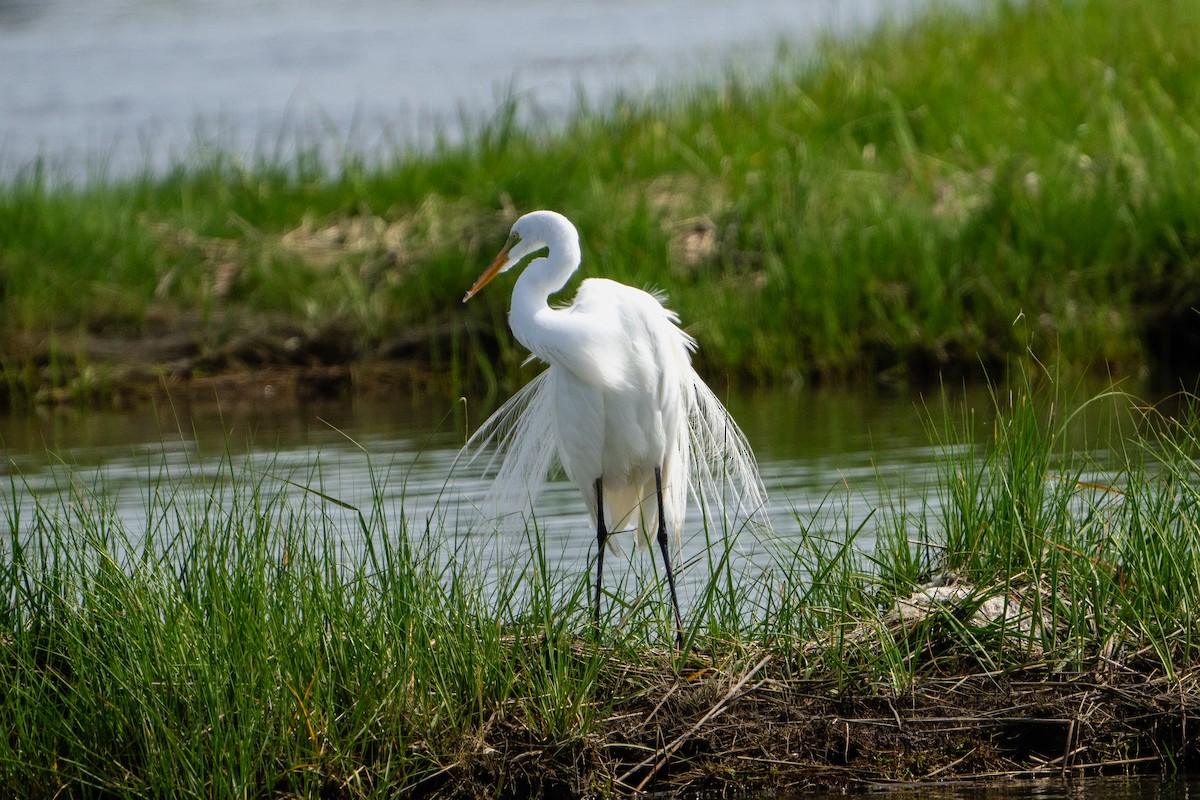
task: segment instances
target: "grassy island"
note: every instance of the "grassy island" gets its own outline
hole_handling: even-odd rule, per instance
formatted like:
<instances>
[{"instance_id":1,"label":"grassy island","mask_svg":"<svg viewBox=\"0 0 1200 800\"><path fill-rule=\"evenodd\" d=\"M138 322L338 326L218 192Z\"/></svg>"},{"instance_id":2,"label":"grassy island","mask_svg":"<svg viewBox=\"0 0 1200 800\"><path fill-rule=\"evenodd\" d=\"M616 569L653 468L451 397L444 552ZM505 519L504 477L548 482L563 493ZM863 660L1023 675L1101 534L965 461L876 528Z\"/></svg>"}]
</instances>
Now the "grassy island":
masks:
<instances>
[{"instance_id":1,"label":"grassy island","mask_svg":"<svg viewBox=\"0 0 1200 800\"><path fill-rule=\"evenodd\" d=\"M385 379L387 386L515 384L520 358L503 333L506 293L496 291L465 310L458 300L521 211L550 206L576 220L584 240L584 272L663 289L700 343L704 372L761 382L861 379L892 384L1000 370L1012 354L1052 352L1068 368L1115 374L1196 366L1200 273L1200 8L1190 2L1040 1L987 3L982 10L934 9L910 24L888 24L854 42L828 41L804 55L782 49L768 73L583 109L563 123L543 122L516 100L465 138L420 152L332 154L316 148L293 159L243 163L219 153L200 153L166 173L65 183L42 163L0 189L0 389L7 400L124 399L132 392L259 371L302 391L337 391Z\"/></svg>"},{"instance_id":2,"label":"grassy island","mask_svg":"<svg viewBox=\"0 0 1200 800\"><path fill-rule=\"evenodd\" d=\"M62 494L19 503L20 477L12 476L0 589L0 794L33 797L508 797L624 795L641 790L731 790L884 785L949 779L1181 770L1197 763L1196 740L1187 731L1200 709L1199 404L1190 396L1150 409L1117 392L1091 399L1118 409L1103 458L1076 450L1082 419L1051 387L1025 384L995 395L995 425L977 426L970 413L930 421L931 438L940 451L940 504L887 503L874 511L870 533L835 514L798 520L805 535L784 543L757 529L707 532L707 555L691 567L709 578L690 599L684 647L676 650L668 601L658 575L609 594L599 633L591 625L587 570L556 572L535 529L514 544L524 555L495 570L483 566L494 532L405 516L377 496L372 508L348 508L335 497L235 465L208 475L163 474L145 490L145 529L121 523L102 492L65 475ZM748 536L773 548L769 567L735 571L731 554ZM177 488L184 479L208 487L185 501Z\"/></svg>"},{"instance_id":3,"label":"grassy island","mask_svg":"<svg viewBox=\"0 0 1200 800\"><path fill-rule=\"evenodd\" d=\"M872 548L860 548L861 528L798 520L806 536L775 547L770 569L735 575L730 548L761 531L708 531L707 586L691 603L684 646L676 650L661 586L609 595L600 631L589 625L586 576L550 570L537 530L527 531L529 558L486 573L470 558L481 531L373 507L353 508L324 492L228 465L218 476L161 475L146 488L144 529L130 530L103 493L64 471L61 493L33 496L9 462L0 555L0 795L37 797L495 797L627 795L640 791L865 786L958 778L1184 769L1197 763L1194 721L1200 710L1200 402L1188 394L1151 406L1114 390L1089 400L1119 408L1100 455L1078 446L1081 421L1053 376L1194 368L1200 348L1200 4L1173 0L1035 0L943 9L802 55L782 50L769 74L581 111L559 126L531 123L515 102L461 143L383 157L313 153L247 164L211 153L164 173L67 183L39 164L0 190L0 405L133 402L156 392L228 391L269 381L296 394L513 387L522 354L504 330L505 292L458 301L521 210L552 206L576 220L584 237L585 272L664 289L700 344L701 372L753 383L859 380L893 384L1015 370L993 390L995 424L979 426L968 412L928 423L942 473L937 507L900 503L875 510ZM176 489L182 477L207 489L193 502Z\"/></svg>"}]
</instances>

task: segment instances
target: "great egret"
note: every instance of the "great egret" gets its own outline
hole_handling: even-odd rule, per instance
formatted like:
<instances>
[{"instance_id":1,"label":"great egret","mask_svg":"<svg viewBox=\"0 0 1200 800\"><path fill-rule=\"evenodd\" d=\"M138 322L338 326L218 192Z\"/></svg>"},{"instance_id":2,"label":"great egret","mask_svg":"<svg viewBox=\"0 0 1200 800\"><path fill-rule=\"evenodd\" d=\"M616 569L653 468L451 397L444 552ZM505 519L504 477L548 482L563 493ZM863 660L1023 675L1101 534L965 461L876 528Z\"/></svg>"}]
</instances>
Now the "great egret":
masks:
<instances>
[{"instance_id":1,"label":"great egret","mask_svg":"<svg viewBox=\"0 0 1200 800\"><path fill-rule=\"evenodd\" d=\"M566 216L542 209L519 217L500 253L464 296L465 303L494 278L541 250L546 254L530 261L515 283L508 323L517 340L549 367L495 412L468 441L467 451L494 450L487 472L496 472L488 502L502 510L513 511L534 500L556 458L583 496L596 530L597 554L594 621L599 630L604 551L610 533L635 527L639 544L647 544L656 530L669 586L679 642L683 628L668 544L668 528L680 542L689 490L707 513L718 500L722 511L748 518L761 509L766 495L746 438L690 364L696 341L678 327L678 316L663 306L662 297L607 279L592 278L582 281L571 306L549 307L549 296L561 290L581 263L578 232Z\"/></svg>"}]
</instances>

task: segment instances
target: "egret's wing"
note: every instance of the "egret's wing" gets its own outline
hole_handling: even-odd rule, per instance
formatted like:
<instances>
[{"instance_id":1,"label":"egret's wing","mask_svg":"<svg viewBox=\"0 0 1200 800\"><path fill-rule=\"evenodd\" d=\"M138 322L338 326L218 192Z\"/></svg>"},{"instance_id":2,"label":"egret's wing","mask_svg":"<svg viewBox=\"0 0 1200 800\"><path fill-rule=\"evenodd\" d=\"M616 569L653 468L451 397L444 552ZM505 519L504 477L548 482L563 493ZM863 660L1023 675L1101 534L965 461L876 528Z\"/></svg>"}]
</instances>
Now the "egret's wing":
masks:
<instances>
[{"instance_id":1,"label":"egret's wing","mask_svg":"<svg viewBox=\"0 0 1200 800\"><path fill-rule=\"evenodd\" d=\"M520 527L546 481L547 474L556 466L556 449L552 422L553 404L552 383L548 369L537 376L493 413L467 441L457 461L467 466L481 466L480 478L492 481L479 509L484 518Z\"/></svg>"},{"instance_id":2,"label":"egret's wing","mask_svg":"<svg viewBox=\"0 0 1200 800\"><path fill-rule=\"evenodd\" d=\"M725 532L730 532L745 524L769 525L765 508L766 494L753 453L743 433L715 395L692 369L692 390L689 395L688 426L691 478L690 485L696 502L709 524L720 522L726 526Z\"/></svg>"}]
</instances>

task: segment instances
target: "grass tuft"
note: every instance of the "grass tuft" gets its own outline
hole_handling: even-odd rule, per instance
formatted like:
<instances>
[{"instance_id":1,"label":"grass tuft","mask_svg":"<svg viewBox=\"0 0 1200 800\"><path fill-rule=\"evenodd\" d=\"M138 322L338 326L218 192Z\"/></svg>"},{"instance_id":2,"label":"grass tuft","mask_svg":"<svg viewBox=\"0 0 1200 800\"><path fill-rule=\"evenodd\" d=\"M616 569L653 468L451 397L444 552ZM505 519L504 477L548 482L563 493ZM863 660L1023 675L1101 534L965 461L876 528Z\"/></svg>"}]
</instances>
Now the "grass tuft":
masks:
<instances>
[{"instance_id":1,"label":"grass tuft","mask_svg":"<svg viewBox=\"0 0 1200 800\"><path fill-rule=\"evenodd\" d=\"M936 5L912 21L887 23L856 40L823 42L814 53L781 49L767 74L663 91L648 98L580 108L563 124L552 124L513 97L489 120L472 125L461 143L442 142L430 150L348 155L305 151L293 160L267 154L248 164L208 148L167 172L64 185L41 165L0 188L0 352L10 392L23 392L26 381L63 386L72 376L43 369L49 355L29 345L53 331L84 365L105 359L83 334L152 338L163 329L180 331L206 359L157 358L188 374L250 362L236 339L247 330L276 331L316 362L419 356L454 385L519 383L522 355L503 334L506 292L495 291L463 311L459 299L520 212L544 206L562 210L582 228L585 273L663 289L701 343L705 370L754 382L860 378L891 383L1000 372L1010 358L1032 351L1057 353L1062 368L1125 375L1149 368L1194 367L1199 232L1193 211L1200 196L1200 11L1193 4L1154 0L1131 11L1113 0L994 3L980 9ZM297 350L260 346L253 357L293 363Z\"/></svg>"},{"instance_id":2,"label":"grass tuft","mask_svg":"<svg viewBox=\"0 0 1200 800\"><path fill-rule=\"evenodd\" d=\"M1046 699L1082 676L1121 676L1123 703L1140 697L1151 714L1166 682L1185 699L1200 660L1197 456L1200 452L1200 401L1188 395L1153 409L1113 391L1076 405L1053 388L1025 380L994 394L995 425L979 431L969 411L930 424L943 453L940 511L886 503L859 525L815 513L801 540L777 543L771 568L756 572L735 558L738 535L711 536L701 568L711 576L689 612L686 648L675 652L663 589L656 583L614 594L600 640L591 635L586 574L560 574L534 528L520 558L481 562L478 532L417 525L384 505L381 482L372 508L353 509L314 487L226 464L205 474L163 475L146 489L144 526L135 529L118 517L103 486L86 487L65 472L59 494L28 498L16 469L10 474L0 587L0 701L6 710L0 738L0 785L6 792L233 797L256 793L369 797L395 794L455 796L487 787L505 797L532 791L620 792L639 782L665 787L710 785L729 766L682 745L699 735L716 748L738 729L717 727L710 715L750 692L729 721L767 753L782 729L799 738L788 747L824 747L776 716L795 703L824 703L813 715L935 696L938 704L961 702L946 676L994 682L975 702L980 724L998 681L1034 687ZM1148 727L1113 722L1081 745L1100 764L1145 746ZM859 776L898 780L911 763L882 773L877 758ZM1097 432L1093 407L1116 407L1118 423ZM1182 764L1186 753L1157 738L1151 744ZM1082 439L1116 444L1103 453L1078 445ZM184 483L204 488L185 497Z\"/></svg>"}]
</instances>

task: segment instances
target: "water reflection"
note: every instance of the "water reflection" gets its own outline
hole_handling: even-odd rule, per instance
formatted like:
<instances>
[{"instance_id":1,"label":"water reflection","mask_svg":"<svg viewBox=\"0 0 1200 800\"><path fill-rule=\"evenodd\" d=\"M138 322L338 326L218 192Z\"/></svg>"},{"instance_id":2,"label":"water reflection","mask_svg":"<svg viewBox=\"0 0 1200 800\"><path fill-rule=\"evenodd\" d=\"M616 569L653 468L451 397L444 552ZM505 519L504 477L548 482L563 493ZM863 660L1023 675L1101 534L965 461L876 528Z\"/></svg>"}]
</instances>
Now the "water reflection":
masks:
<instances>
[{"instance_id":1,"label":"water reflection","mask_svg":"<svg viewBox=\"0 0 1200 800\"><path fill-rule=\"evenodd\" d=\"M276 0L248 3L237 0L0 0L0 144L0 177L17 173L41 155L73 177L100 168L119 175L147 167L157 169L211 147L245 159L259 154L288 160L297 149L350 150L388 159L395 145L427 144L440 132L455 139L463 119L485 119L510 92L557 119L583 96L597 101L617 89L634 96L661 82L719 78L726 61L751 69L769 59L780 37L804 43L822 32L841 32L921 5L925 0L746 0L739 2L529 0L513 3L455 0L440 3L385 0Z\"/></svg>"},{"instance_id":2,"label":"water reflection","mask_svg":"<svg viewBox=\"0 0 1200 800\"><path fill-rule=\"evenodd\" d=\"M445 401L385 402L358 399L286 409L161 406L137 412L50 411L0 420L0 440L8 456L0 468L11 476L12 491L3 493L6 516L23 528L30 526L36 497L47 507L72 491L101 494L134 539L163 524L148 497L167 488L180 503L188 497L234 502L226 487L232 480L259 484L265 495L282 494L291 502L316 507L346 536L347 555L354 556L360 528L355 510L384 513L387 531L399 531L403 520L415 536L432 519L435 530L445 524L450 537L486 535L465 525L488 486L471 467L455 466L456 453L470 431L489 411L481 403L456 404ZM724 399L755 449L767 490L774 538L744 534L737 540L738 569L769 570L779 550L807 535L842 542L853 536L857 547L870 552L877 530L902 510L915 530L924 524L936 530L940 506L937 457L956 445L933 432L972 416L981 431L990 429L993 400L985 389L903 398L851 391L736 393ZM576 488L561 478L552 483L539 501L536 520L553 570L577 575L591 560L594 538ZM699 521L692 515L686 528L681 596L693 597L708 575ZM472 540L468 549L473 556L501 563L525 557L525 536L498 538ZM626 545L624 558L606 559L618 581L655 564ZM1100 408L1096 416L1111 415L1112 408Z\"/></svg>"},{"instance_id":3,"label":"water reflection","mask_svg":"<svg viewBox=\"0 0 1200 800\"><path fill-rule=\"evenodd\" d=\"M29 23L37 16L42 9L35 0L0 0L0 28L12 26L13 27Z\"/></svg>"},{"instance_id":4,"label":"water reflection","mask_svg":"<svg viewBox=\"0 0 1200 800\"><path fill-rule=\"evenodd\" d=\"M261 476L268 493L274 488L298 501L319 502L316 492L367 511L378 494L396 523L402 514L410 523L449 512L451 519L468 516L469 506L486 492L486 484L463 468L448 482L460 444L488 411L480 404L459 405L443 402L383 403L358 400L309 406L282 413L277 410L160 407L136 412L54 410L35 416L14 416L0 423L7 459L1 468L14 475L27 522L32 498L63 492L67 481L102 492L131 532L148 528L146 496L150 488L167 486L202 495L231 474ZM780 540L796 539L804 529L822 530L836 538L866 525L859 542L870 547L872 510L885 503L936 504L936 451L926 435L924 410L910 398L868 397L842 392L763 392L726 398L755 449L770 497L769 515ZM540 497L538 522L556 569L577 571L592 557L593 537L576 488L560 478ZM770 562L769 542L745 536L739 543L739 557L764 567ZM685 559L695 560L705 545L693 518L685 541ZM703 569L686 571L685 583L703 581ZM511 556L521 551L524 542L509 542ZM357 529L354 519L340 523L349 532ZM332 504L330 514L351 513Z\"/></svg>"},{"instance_id":5,"label":"water reflection","mask_svg":"<svg viewBox=\"0 0 1200 800\"><path fill-rule=\"evenodd\" d=\"M1047 780L1015 780L991 783L963 782L903 789L889 788L886 793L888 800L1186 800L1200 796L1200 779L1189 776L1115 776L1081 778L1075 777ZM814 795L797 795L810 798Z\"/></svg>"}]
</instances>

